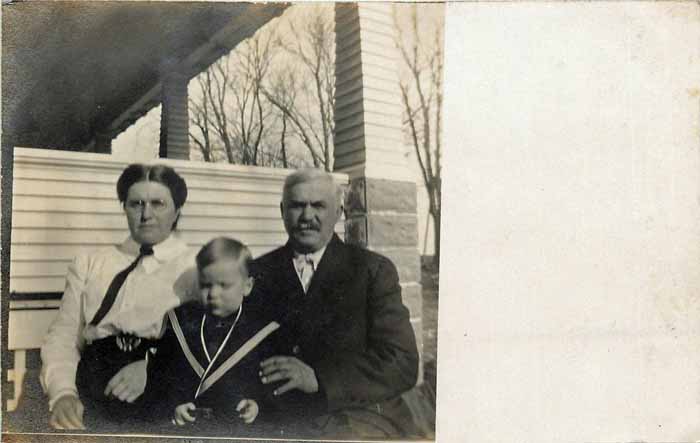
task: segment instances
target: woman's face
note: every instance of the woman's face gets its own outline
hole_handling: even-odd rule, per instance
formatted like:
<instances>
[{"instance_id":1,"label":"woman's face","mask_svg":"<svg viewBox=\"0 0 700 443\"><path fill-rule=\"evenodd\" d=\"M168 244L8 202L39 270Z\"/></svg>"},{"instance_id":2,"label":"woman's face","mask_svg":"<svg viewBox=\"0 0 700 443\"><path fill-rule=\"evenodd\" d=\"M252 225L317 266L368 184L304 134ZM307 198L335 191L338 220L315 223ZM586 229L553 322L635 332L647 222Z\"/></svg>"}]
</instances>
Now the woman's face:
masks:
<instances>
[{"instance_id":1,"label":"woman's face","mask_svg":"<svg viewBox=\"0 0 700 443\"><path fill-rule=\"evenodd\" d=\"M134 184L129 188L127 198L124 204L124 210L126 214L130 231L133 239L139 243L154 245L160 243L170 235L173 226L181 210L176 208L169 189L160 183L148 181L142 181Z\"/></svg>"}]
</instances>

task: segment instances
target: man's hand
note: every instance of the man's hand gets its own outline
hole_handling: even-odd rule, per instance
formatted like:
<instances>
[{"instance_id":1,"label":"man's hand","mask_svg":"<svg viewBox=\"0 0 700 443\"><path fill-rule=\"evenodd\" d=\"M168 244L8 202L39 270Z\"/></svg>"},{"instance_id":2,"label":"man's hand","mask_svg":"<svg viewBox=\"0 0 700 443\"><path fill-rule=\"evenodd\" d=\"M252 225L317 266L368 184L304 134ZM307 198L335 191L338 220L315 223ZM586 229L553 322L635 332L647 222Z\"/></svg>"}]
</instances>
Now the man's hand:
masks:
<instances>
[{"instance_id":1,"label":"man's hand","mask_svg":"<svg viewBox=\"0 0 700 443\"><path fill-rule=\"evenodd\" d=\"M288 380L287 383L278 388L274 391L274 395L281 395L293 389L297 389L306 393L313 393L318 392L318 382L314 370L309 366L300 360L294 357L280 356L275 356L262 361L260 374L262 383L267 384L282 380Z\"/></svg>"},{"instance_id":2,"label":"man's hand","mask_svg":"<svg viewBox=\"0 0 700 443\"><path fill-rule=\"evenodd\" d=\"M259 412L259 408L258 403L251 399L242 399L239 403L235 409L240 413L239 416L247 425L253 422L257 416Z\"/></svg>"},{"instance_id":3,"label":"man's hand","mask_svg":"<svg viewBox=\"0 0 700 443\"><path fill-rule=\"evenodd\" d=\"M175 416L172 421L172 423L179 426L183 426L187 424L195 421L195 417L190 414L190 411L195 411L196 407L193 403L189 403L181 404L175 408Z\"/></svg>"},{"instance_id":4,"label":"man's hand","mask_svg":"<svg viewBox=\"0 0 700 443\"><path fill-rule=\"evenodd\" d=\"M146 360L144 359L129 364L122 368L109 382L104 392L105 396L113 396L122 401L132 403L144 392L147 379L147 373Z\"/></svg>"},{"instance_id":5,"label":"man's hand","mask_svg":"<svg viewBox=\"0 0 700 443\"><path fill-rule=\"evenodd\" d=\"M71 394L60 397L53 406L49 423L54 429L65 430L84 430L83 418L84 408L82 402L74 395Z\"/></svg>"}]
</instances>

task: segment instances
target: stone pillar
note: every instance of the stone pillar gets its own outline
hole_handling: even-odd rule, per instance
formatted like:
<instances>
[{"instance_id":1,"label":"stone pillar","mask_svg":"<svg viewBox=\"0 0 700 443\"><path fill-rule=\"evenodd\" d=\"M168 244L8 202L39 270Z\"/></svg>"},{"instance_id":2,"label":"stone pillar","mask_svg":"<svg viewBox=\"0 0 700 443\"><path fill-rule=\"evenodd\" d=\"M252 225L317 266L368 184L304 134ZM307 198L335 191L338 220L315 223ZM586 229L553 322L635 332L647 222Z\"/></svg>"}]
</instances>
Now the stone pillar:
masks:
<instances>
[{"instance_id":1,"label":"stone pillar","mask_svg":"<svg viewBox=\"0 0 700 443\"><path fill-rule=\"evenodd\" d=\"M402 114L401 97L398 82L398 56L394 41L394 29L390 3L341 3L336 5L336 84L334 162L335 171L349 173L350 185L346 201L346 241L362 245L389 257L398 268L404 303L411 311L411 321L422 356L422 297L420 281L416 204L416 184L407 164L401 118Z\"/></svg>"},{"instance_id":2,"label":"stone pillar","mask_svg":"<svg viewBox=\"0 0 700 443\"><path fill-rule=\"evenodd\" d=\"M162 103L159 157L164 158L189 159L189 127L188 104L188 88L189 77L185 74L174 71L164 73L162 77Z\"/></svg>"}]
</instances>

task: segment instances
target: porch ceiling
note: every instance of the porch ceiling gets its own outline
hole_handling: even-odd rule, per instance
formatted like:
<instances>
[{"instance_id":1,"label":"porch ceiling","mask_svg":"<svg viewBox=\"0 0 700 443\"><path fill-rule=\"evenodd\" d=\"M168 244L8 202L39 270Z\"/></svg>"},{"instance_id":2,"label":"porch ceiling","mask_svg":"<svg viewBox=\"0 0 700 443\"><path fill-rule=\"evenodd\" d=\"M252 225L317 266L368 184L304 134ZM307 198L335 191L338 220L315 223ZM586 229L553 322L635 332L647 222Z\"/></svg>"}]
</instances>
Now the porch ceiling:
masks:
<instances>
[{"instance_id":1,"label":"porch ceiling","mask_svg":"<svg viewBox=\"0 0 700 443\"><path fill-rule=\"evenodd\" d=\"M74 2L29 1L2 5L2 123L4 138L15 145L63 149L84 149L98 133L117 134L150 109L160 103L160 73L162 69L180 69L193 76L205 69L218 58L286 8L288 4L139 2Z\"/></svg>"}]
</instances>

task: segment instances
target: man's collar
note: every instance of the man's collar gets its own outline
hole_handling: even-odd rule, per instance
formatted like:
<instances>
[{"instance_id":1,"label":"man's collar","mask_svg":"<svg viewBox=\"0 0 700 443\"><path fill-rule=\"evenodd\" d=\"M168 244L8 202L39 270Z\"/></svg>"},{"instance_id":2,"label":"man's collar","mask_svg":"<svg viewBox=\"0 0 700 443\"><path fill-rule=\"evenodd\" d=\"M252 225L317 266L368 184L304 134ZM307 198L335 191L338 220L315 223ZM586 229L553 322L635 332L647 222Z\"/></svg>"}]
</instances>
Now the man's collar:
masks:
<instances>
[{"instance_id":1,"label":"man's collar","mask_svg":"<svg viewBox=\"0 0 700 443\"><path fill-rule=\"evenodd\" d=\"M293 251L293 256L295 260L301 257L306 257L313 261L315 268L318 268L318 264L319 264L324 253L328 245L327 245L322 248L312 253L302 254L304 253L298 253L297 251Z\"/></svg>"},{"instance_id":2,"label":"man's collar","mask_svg":"<svg viewBox=\"0 0 700 443\"><path fill-rule=\"evenodd\" d=\"M154 256L158 261L163 262L168 261L180 255L187 249L187 245L183 242L173 233L165 240L153 246ZM125 252L131 255L138 256L141 245L131 237L129 237L121 244L121 249Z\"/></svg>"}]
</instances>

